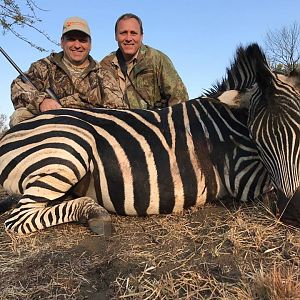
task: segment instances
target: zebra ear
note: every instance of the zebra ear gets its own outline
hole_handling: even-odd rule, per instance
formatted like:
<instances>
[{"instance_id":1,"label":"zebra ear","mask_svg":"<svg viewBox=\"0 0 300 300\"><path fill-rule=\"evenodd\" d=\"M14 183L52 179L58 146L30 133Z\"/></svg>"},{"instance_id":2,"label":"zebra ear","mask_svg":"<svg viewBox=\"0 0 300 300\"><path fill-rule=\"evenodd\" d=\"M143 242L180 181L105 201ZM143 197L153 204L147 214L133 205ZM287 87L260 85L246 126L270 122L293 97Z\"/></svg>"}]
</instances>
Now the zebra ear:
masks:
<instances>
[{"instance_id":1,"label":"zebra ear","mask_svg":"<svg viewBox=\"0 0 300 300\"><path fill-rule=\"evenodd\" d=\"M255 81L259 89L264 96L259 98L262 100L270 100L272 95L274 94L276 77L269 66L266 58L263 52L260 47L256 44L251 44L246 50L246 54L250 59L253 63L252 62L253 71L255 75Z\"/></svg>"},{"instance_id":2,"label":"zebra ear","mask_svg":"<svg viewBox=\"0 0 300 300\"><path fill-rule=\"evenodd\" d=\"M270 105L274 103L275 98L273 97L276 90L275 85L276 77L274 73L271 70L266 61L261 61L257 60L256 70L257 84L263 96L264 97L260 97L261 101L263 101L270 104Z\"/></svg>"},{"instance_id":3,"label":"zebra ear","mask_svg":"<svg viewBox=\"0 0 300 300\"><path fill-rule=\"evenodd\" d=\"M299 71L295 71L295 70L291 72L288 76L281 74L276 74L277 79L278 79L286 84L290 85L291 86L296 90L299 92L300 92L300 68Z\"/></svg>"},{"instance_id":4,"label":"zebra ear","mask_svg":"<svg viewBox=\"0 0 300 300\"><path fill-rule=\"evenodd\" d=\"M297 78L299 78L300 76L300 68L299 66L295 68L288 74L288 77Z\"/></svg>"},{"instance_id":5,"label":"zebra ear","mask_svg":"<svg viewBox=\"0 0 300 300\"><path fill-rule=\"evenodd\" d=\"M288 80L287 83L294 87L294 88L300 92L300 67L297 67L297 68L290 72L291 73L287 76Z\"/></svg>"}]
</instances>

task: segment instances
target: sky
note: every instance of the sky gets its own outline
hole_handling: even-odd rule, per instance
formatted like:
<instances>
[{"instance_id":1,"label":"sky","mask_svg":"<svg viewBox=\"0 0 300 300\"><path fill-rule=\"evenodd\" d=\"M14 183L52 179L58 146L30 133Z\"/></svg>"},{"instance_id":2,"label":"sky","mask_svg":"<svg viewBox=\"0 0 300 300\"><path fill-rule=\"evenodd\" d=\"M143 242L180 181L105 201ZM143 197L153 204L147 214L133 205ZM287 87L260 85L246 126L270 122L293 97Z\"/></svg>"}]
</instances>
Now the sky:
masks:
<instances>
[{"instance_id":1,"label":"sky","mask_svg":"<svg viewBox=\"0 0 300 300\"><path fill-rule=\"evenodd\" d=\"M143 43L160 50L169 56L187 88L190 99L200 96L205 89L209 89L218 80L222 78L234 57L235 51L238 46L255 42L263 47L267 32L281 29L283 27L299 21L300 0L254 0L250 1L238 0L142 0L93 0L85 1L71 0L50 1L34 0L41 9L36 11L38 18L42 20L37 25L39 29L45 32L55 41L60 42L62 26L65 19L71 16L80 16L88 21L92 34L92 49L91 54L97 61L118 48L114 36L114 27L116 19L124 13L134 13L142 19L144 30ZM61 48L45 39L42 35L28 28L15 28L22 34L37 44L48 50L48 52L40 52L10 33L0 34L0 45L23 71L27 71L31 63L48 55L53 51L58 52ZM0 113L10 116L14 110L10 98L10 83L19 75L2 54L0 54Z\"/></svg>"}]
</instances>

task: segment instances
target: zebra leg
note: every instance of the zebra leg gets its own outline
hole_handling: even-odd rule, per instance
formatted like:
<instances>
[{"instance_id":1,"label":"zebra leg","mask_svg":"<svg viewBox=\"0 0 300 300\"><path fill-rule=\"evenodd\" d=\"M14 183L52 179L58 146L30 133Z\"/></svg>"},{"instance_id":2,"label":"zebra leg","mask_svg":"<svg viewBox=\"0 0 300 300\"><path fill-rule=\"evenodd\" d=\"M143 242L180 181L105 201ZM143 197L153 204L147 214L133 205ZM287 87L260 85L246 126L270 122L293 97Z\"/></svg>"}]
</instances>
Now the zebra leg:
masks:
<instances>
[{"instance_id":1,"label":"zebra leg","mask_svg":"<svg viewBox=\"0 0 300 300\"><path fill-rule=\"evenodd\" d=\"M23 196L15 209L11 212L10 218L5 221L5 227L7 231L21 234L25 234L37 231L48 227L73 221L88 222L90 229L94 232L100 235L109 236L111 233L111 218L108 212L104 208L99 205L90 197L83 197L61 202L62 203L51 205L51 201L47 201L39 202L32 199L28 196Z\"/></svg>"}]
</instances>

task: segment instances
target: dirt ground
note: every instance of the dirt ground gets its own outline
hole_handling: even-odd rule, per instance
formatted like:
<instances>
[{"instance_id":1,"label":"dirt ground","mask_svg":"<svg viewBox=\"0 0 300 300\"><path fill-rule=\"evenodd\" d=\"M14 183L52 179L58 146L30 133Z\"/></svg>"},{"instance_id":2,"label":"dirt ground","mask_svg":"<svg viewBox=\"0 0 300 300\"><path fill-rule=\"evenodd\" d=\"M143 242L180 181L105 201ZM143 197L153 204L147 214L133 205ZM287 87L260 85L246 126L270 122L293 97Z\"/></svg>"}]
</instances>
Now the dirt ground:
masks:
<instances>
[{"instance_id":1,"label":"dirt ground","mask_svg":"<svg viewBox=\"0 0 300 300\"><path fill-rule=\"evenodd\" d=\"M182 215L153 216L144 218L112 216L114 231L112 237L105 239L92 234L84 224L67 224L54 227L26 236L7 235L2 225L9 213L0 216L0 299L145 299L283 299L300 299L300 231L280 224L262 203L238 206L231 203L218 203L186 211ZM2 190L0 197L7 197Z\"/></svg>"}]
</instances>

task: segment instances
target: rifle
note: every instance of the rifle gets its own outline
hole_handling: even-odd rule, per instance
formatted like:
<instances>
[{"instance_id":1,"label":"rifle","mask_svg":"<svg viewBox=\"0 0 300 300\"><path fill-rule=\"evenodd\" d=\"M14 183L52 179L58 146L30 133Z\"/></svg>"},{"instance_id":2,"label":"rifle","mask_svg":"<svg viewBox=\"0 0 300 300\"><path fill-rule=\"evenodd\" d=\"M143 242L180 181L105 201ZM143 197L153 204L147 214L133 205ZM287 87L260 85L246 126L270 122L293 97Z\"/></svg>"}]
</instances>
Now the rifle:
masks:
<instances>
[{"instance_id":1,"label":"rifle","mask_svg":"<svg viewBox=\"0 0 300 300\"><path fill-rule=\"evenodd\" d=\"M25 74L16 64L4 50L1 46L0 48L0 51L12 65L18 72L21 76L23 82L26 83L30 83L37 91L38 89L34 84ZM51 98L55 100L59 103L59 99L55 93L49 88L48 87L45 91L50 97Z\"/></svg>"}]
</instances>

